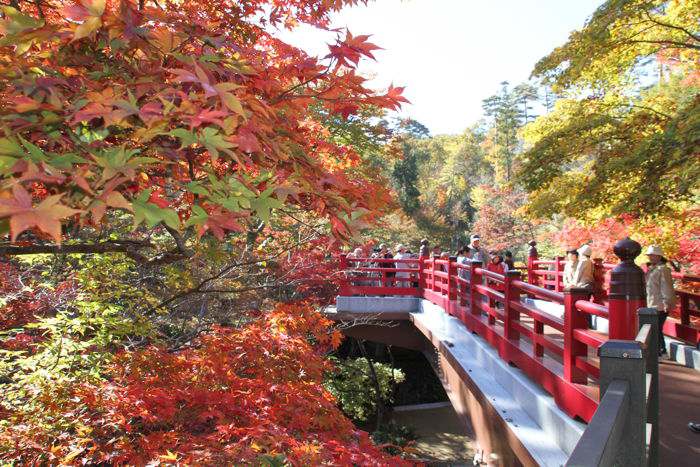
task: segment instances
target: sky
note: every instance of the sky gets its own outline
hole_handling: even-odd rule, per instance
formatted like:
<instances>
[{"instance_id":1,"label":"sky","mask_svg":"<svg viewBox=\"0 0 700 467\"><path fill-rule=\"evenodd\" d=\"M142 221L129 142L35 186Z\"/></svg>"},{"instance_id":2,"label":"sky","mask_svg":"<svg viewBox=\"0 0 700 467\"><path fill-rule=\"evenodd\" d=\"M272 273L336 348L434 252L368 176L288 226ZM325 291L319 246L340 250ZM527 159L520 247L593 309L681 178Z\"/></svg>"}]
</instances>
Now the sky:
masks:
<instances>
[{"instance_id":1,"label":"sky","mask_svg":"<svg viewBox=\"0 0 700 467\"><path fill-rule=\"evenodd\" d=\"M536 62L556 47L565 43L570 32L583 26L586 20L603 0L376 0L365 6L346 8L333 17L333 28L348 28L353 35L372 34L371 41L384 49L375 52L376 61L363 60L359 70L372 78L369 86L375 89L385 88L390 84L406 87L404 94L412 103L403 107L400 116L414 118L428 127L432 134L456 134L477 122L482 116L481 101L499 91L502 80L514 85L527 80ZM327 44L333 42L334 34L306 27L282 34L283 39L315 55L327 55Z\"/></svg>"}]
</instances>

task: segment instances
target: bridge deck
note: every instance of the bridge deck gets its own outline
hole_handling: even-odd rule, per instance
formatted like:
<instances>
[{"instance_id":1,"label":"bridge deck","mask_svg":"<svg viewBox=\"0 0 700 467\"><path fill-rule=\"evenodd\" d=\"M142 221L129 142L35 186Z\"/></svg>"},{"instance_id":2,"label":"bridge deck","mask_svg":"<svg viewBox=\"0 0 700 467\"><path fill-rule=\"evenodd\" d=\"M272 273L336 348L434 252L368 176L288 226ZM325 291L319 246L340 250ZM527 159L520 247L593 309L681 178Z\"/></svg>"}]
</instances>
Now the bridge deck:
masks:
<instances>
[{"instance_id":1,"label":"bridge deck","mask_svg":"<svg viewBox=\"0 0 700 467\"><path fill-rule=\"evenodd\" d=\"M700 373L696 370L668 360L661 360L659 365L660 383L660 460L662 466L686 467L695 467L700 465L700 435L690 431L687 426L688 422L700 422ZM544 359L546 365L561 371L561 359L557 356L546 353ZM545 325L544 333L549 337L563 344L563 333ZM523 348L531 348L531 342L526 337L521 337L520 341ZM597 357L594 349L589 348L589 359L597 362ZM585 386L586 389L597 396L597 386ZM532 319L524 315L521 320L531 326Z\"/></svg>"},{"instance_id":2,"label":"bridge deck","mask_svg":"<svg viewBox=\"0 0 700 467\"><path fill-rule=\"evenodd\" d=\"M667 360L662 360L659 367L660 379L660 466L695 466L699 464L700 454L700 435L691 432L687 427L688 421L700 422L700 372ZM563 372L561 358L557 355L546 351L541 363L558 373ZM375 309L376 317L380 319L408 319L410 313L398 311L384 312ZM546 325L543 332L553 340L561 342L564 338L561 332ZM532 344L527 337L521 336L519 345L524 349L532 348ZM597 399L597 385L585 386L580 386ZM501 322L497 321L492 324L497 332L503 333ZM531 326L531 319L527 316L521 316L522 323ZM596 361L595 350L591 348L588 352L591 359ZM373 297L362 297L370 303ZM344 319L350 318L353 314L348 313Z\"/></svg>"},{"instance_id":3,"label":"bridge deck","mask_svg":"<svg viewBox=\"0 0 700 467\"><path fill-rule=\"evenodd\" d=\"M660 391L660 465L664 466L685 467L693 467L700 464L700 434L691 432L687 427L688 421L700 422L700 372L668 360L662 360L659 365Z\"/></svg>"}]
</instances>

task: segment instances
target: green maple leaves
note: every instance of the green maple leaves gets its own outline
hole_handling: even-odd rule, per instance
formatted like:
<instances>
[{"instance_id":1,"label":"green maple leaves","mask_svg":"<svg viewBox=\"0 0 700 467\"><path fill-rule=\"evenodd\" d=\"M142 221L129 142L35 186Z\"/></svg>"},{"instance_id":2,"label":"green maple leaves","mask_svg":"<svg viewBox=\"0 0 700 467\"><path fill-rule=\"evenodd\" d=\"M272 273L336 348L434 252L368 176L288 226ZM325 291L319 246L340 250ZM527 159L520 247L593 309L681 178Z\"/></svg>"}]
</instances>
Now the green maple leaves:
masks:
<instances>
[{"instance_id":1,"label":"green maple leaves","mask_svg":"<svg viewBox=\"0 0 700 467\"><path fill-rule=\"evenodd\" d=\"M256 180L251 181L241 180L235 177L228 177L219 179L213 175L209 175L207 189L202 183L194 182L187 185L189 191L198 195L215 205L222 207L229 212L232 218L239 217L246 211L251 211L264 222L269 222L273 209L278 209L284 207L284 202L274 196L277 187L271 184L265 189L257 194L252 188ZM186 225L195 225L204 226L216 216L216 223L222 224L223 219L220 214L209 214L200 207L196 205L193 209L193 214ZM269 177L266 173L261 179ZM237 230L235 227L229 230Z\"/></svg>"},{"instance_id":2,"label":"green maple leaves","mask_svg":"<svg viewBox=\"0 0 700 467\"><path fill-rule=\"evenodd\" d=\"M220 157L220 151L232 156L234 155L230 150L236 146L235 144L230 142L214 127L206 127L198 132L190 131L183 128L178 128L169 132L168 135L178 138L181 143L180 149L188 147L194 144L199 144L208 150L212 160L216 161Z\"/></svg>"},{"instance_id":3,"label":"green maple leaves","mask_svg":"<svg viewBox=\"0 0 700 467\"><path fill-rule=\"evenodd\" d=\"M180 226L180 221L177 212L170 208L162 208L148 201L153 190L151 189L146 189L139 194L133 201L132 205L134 212L134 226L144 223L149 227L154 227L162 222L166 225L177 230Z\"/></svg>"},{"instance_id":4,"label":"green maple leaves","mask_svg":"<svg viewBox=\"0 0 700 467\"><path fill-rule=\"evenodd\" d=\"M133 179L137 170L148 164L160 163L160 159L149 157L133 157L140 152L139 150L127 149L123 146L120 147L110 148L93 155L94 160L99 166L103 168L101 183L114 177L121 174Z\"/></svg>"}]
</instances>

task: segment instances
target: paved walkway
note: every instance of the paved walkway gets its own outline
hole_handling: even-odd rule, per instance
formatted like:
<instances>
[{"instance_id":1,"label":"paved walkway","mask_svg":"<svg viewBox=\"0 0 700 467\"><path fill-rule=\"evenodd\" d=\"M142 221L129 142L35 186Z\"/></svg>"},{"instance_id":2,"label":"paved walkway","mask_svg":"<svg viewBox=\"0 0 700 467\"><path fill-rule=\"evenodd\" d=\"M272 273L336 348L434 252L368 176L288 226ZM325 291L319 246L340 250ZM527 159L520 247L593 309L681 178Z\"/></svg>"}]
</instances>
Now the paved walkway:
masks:
<instances>
[{"instance_id":1,"label":"paved walkway","mask_svg":"<svg viewBox=\"0 0 700 467\"><path fill-rule=\"evenodd\" d=\"M418 438L415 443L415 458L419 459L431 467L444 466L471 465L475 452L475 447L472 434L465 429L451 405L448 403L440 407L422 408L417 407L412 410L397 410L392 414L392 418L399 423L413 428ZM426 407L434 406L439 404L427 404Z\"/></svg>"},{"instance_id":2,"label":"paved walkway","mask_svg":"<svg viewBox=\"0 0 700 467\"><path fill-rule=\"evenodd\" d=\"M661 360L659 365L660 381L660 462L661 466L676 467L697 467L700 463L700 434L691 432L687 426L689 421L700 422L700 372L667 360Z\"/></svg>"}]
</instances>

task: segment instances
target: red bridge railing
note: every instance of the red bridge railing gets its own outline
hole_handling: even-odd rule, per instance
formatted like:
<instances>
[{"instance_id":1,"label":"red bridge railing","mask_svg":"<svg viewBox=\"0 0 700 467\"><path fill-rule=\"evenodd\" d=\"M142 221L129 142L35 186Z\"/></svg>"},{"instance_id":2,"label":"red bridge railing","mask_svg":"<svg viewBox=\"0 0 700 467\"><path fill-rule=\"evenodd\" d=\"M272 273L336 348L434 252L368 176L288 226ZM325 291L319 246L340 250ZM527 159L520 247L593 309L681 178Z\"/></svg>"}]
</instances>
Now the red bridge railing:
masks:
<instances>
[{"instance_id":1,"label":"red bridge railing","mask_svg":"<svg viewBox=\"0 0 700 467\"><path fill-rule=\"evenodd\" d=\"M700 276L681 272L673 272L672 275L676 283L675 291L678 298L676 308L670 313L671 318L666 321L662 332L666 335L697 346L700 342ZM538 258L538 253L533 243L530 249L527 265L527 276L530 283L557 291L563 290L563 273L565 261L563 257L556 257L551 260L545 260ZM607 304L610 284L610 273L616 264L603 262L601 258L595 258L594 263L594 287L593 298L594 302L603 305Z\"/></svg>"},{"instance_id":2,"label":"red bridge railing","mask_svg":"<svg viewBox=\"0 0 700 467\"><path fill-rule=\"evenodd\" d=\"M517 366L552 395L559 406L572 417L579 417L588 423L598 406L598 379L601 375L596 350L609 339L634 340L638 330L637 310L644 306L643 273L632 261L639 253L636 242L626 239L617 244L624 244L620 251L621 262L608 275L613 277L604 303L590 302L588 291L578 289L563 291L556 277L538 283L533 277L547 276L528 269L529 282L523 281L519 270L500 274L484 269L479 262L460 264L454 259L385 259L340 257L340 267L346 272L340 290L340 296L408 296L421 297L443 308L447 313L460 319L470 331L477 333L497 349L502 359ZM605 334L589 328L587 314L609 319L609 333ZM560 314L543 311L542 306L556 307ZM540 283L551 286L554 290L544 287Z\"/></svg>"}]
</instances>

